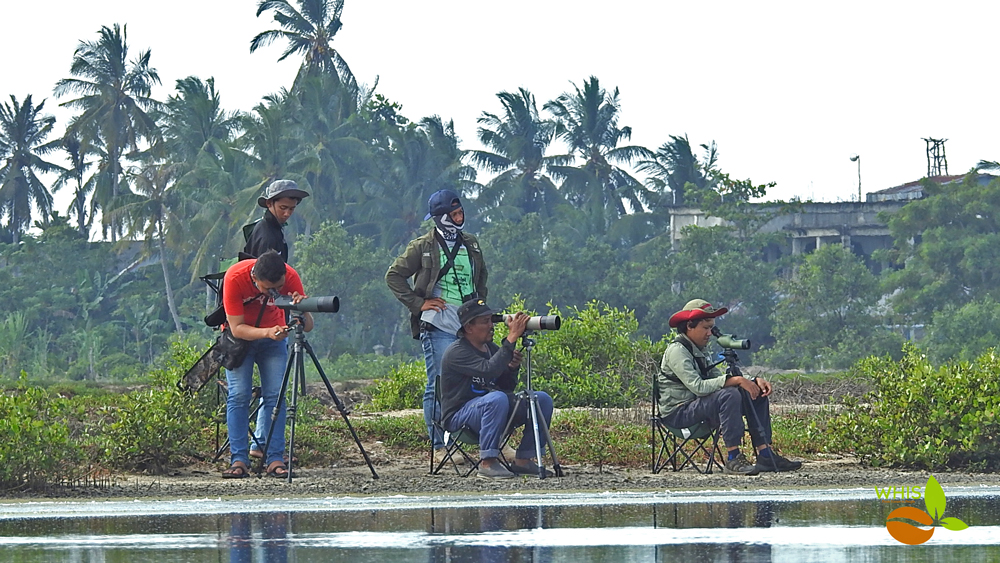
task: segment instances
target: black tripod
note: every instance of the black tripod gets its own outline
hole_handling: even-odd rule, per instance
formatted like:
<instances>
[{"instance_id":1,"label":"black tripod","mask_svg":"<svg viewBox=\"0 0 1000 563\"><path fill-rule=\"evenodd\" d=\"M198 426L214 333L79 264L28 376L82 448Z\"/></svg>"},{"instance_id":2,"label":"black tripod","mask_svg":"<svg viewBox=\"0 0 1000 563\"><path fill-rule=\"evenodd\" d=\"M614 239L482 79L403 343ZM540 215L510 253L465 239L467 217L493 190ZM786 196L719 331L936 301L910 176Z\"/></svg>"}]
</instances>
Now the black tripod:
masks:
<instances>
[{"instance_id":1,"label":"black tripod","mask_svg":"<svg viewBox=\"0 0 1000 563\"><path fill-rule=\"evenodd\" d=\"M290 435L288 447L288 464L287 468L288 482L292 481L292 465L294 457L295 424L298 402L299 382L305 394L304 352L308 354L320 376L366 462L374 479L379 478L371 461L349 419L346 407L338 397L312 349L304 335L304 328L301 315L294 314L289 324L294 330L292 349L287 361L281 385L281 391L276 405L271 415L272 423L267 436L264 449L265 455L262 459L262 467L266 459L266 453L271 442L278 415L285 399L287 388L294 368L294 382L292 386L292 398L287 410L287 420L290 427Z\"/></svg>"},{"instance_id":2,"label":"black tripod","mask_svg":"<svg viewBox=\"0 0 1000 563\"><path fill-rule=\"evenodd\" d=\"M557 457L547 424L539 409L535 392L532 387L531 372L531 352L536 342L530 336L532 331L527 330L522 334L521 342L524 352L525 378L525 389L516 394L516 400L512 412L516 413L523 402L528 401L528 416L530 420L535 441L536 457L539 470L538 477L544 480L546 476L546 470L544 466L544 459L541 452L542 444L540 438L544 436L548 450L553 462L553 474L558 477L562 477L563 473ZM508 436L512 430L513 417L510 417L502 435Z\"/></svg>"}]
</instances>

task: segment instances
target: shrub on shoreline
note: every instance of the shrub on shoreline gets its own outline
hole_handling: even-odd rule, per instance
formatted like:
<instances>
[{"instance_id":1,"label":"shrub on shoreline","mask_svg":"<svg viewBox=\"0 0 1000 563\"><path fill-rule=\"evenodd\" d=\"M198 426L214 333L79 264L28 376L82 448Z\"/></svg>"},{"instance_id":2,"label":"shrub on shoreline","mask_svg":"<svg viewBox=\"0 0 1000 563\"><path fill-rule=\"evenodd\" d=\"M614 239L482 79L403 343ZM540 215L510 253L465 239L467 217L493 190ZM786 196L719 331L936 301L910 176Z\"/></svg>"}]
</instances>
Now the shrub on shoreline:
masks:
<instances>
[{"instance_id":1,"label":"shrub on shoreline","mask_svg":"<svg viewBox=\"0 0 1000 563\"><path fill-rule=\"evenodd\" d=\"M846 410L830 422L832 448L856 453L863 462L876 466L898 466L933 470L965 468L976 470L996 470L1000 465L1000 457L994 446L1000 433L1000 382L996 376L1000 371L1000 357L992 348L972 362L960 361L935 367L921 351L908 344L899 362L886 358L869 358L859 362L854 370L872 381L872 389L861 399L846 398Z\"/></svg>"}]
</instances>

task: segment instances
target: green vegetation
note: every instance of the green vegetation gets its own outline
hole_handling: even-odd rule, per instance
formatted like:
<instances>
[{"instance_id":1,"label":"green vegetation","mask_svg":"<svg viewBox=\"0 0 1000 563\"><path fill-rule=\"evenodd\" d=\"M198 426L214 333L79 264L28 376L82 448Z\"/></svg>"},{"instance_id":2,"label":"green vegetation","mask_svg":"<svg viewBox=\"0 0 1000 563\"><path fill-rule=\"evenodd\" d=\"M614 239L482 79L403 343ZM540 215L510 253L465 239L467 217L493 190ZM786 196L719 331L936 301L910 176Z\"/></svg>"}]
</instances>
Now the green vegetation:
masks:
<instances>
[{"instance_id":1,"label":"green vegetation","mask_svg":"<svg viewBox=\"0 0 1000 563\"><path fill-rule=\"evenodd\" d=\"M214 408L205 393L189 398L172 385L212 339L201 319L215 301L198 276L219 271L243 245L241 227L261 216L255 198L275 178L291 178L311 193L287 225L292 265L301 271L309 295L339 295L341 312L319 316L310 341L333 379L374 381L372 411L419 407L425 377L417 343L408 336L407 313L384 286L384 271L403 245L429 227L422 219L429 193L447 187L462 194L470 229L478 233L487 259L491 306L563 314L563 330L538 334L533 358L536 387L554 394L557 406L628 407L646 399L647 378L657 369L670 315L696 296L731 309L719 326L762 347L751 359L779 367L849 369L871 379L877 389L827 428L827 415L786 417L778 423L790 446L806 452L854 448L871 463L945 467L993 467L996 463L980 445L995 437L987 384L1000 329L1000 227L991 212L1000 200L1000 181L985 183L975 174L945 188L926 181L925 196L887 219L895 246L875 259L890 267L877 276L849 251L831 244L803 256L783 256L784 235L759 232L766 220L795 208L795 202L753 206L774 184L732 179L722 169L716 143L693 148L687 138L671 134L656 150L629 144L633 129L622 123L619 91L590 75L550 101L538 100L528 88L497 92L496 105L478 116L480 150L463 149L450 118L405 116L404 105L358 83L333 42L340 29L344 0L299 0L260 4L276 25L253 38L252 49L286 41L283 57L301 57L302 65L292 84L280 86L249 111L226 110L212 78L184 77L164 101L150 97L160 79L150 50L134 50L125 25L103 26L66 55L69 75L54 85L57 101L77 113L60 125L32 95L0 101L0 382L11 389L0 397L6 439L0 487L11 488L83 478L105 469L160 471L207 449ZM301 431L304 460L351 448L324 407L310 403ZM599 463L637 463L633 429L601 426L623 446L578 442L569 457ZM679 244L668 235L671 207L693 205L730 226L687 227ZM402 431L409 418L363 421L384 443L403 448L415 444L421 428ZM925 325L927 337L903 356L897 326ZM73 190L72 205L64 216L51 206L54 189ZM582 418L565 419L582 434L597 431ZM948 382L940 388L911 387L932 377ZM110 394L88 384L123 384ZM864 426L884 430L847 440ZM821 437L830 428L841 442Z\"/></svg>"},{"instance_id":2,"label":"green vegetation","mask_svg":"<svg viewBox=\"0 0 1000 563\"><path fill-rule=\"evenodd\" d=\"M125 392L99 393L82 386L62 386L59 393L28 385L23 376L17 386L0 395L0 428L7 438L0 448L5 463L0 471L0 491L41 489L62 483L75 483L124 471L162 473L182 464L210 459L214 418L218 409L209 390L193 395L178 392L175 383L197 353L197 348L175 342L170 359L143 384ZM774 442L786 454L806 456L823 453L852 453L870 465L944 469L996 470L999 459L991 447L1000 432L995 416L1000 408L1000 389L995 377L1000 361L992 350L973 361L934 366L916 349L908 346L901 361L875 357L858 362L852 375L871 382L871 391L861 398L845 398L843 411L831 407L778 413L773 418ZM554 417L552 431L561 459L568 463L646 468L650 458L649 429L644 416L617 407L609 409L563 409ZM296 454L305 465L337 464L354 455L355 447L339 413L313 396L304 396L299 405ZM378 412L352 418L361 439L369 444L378 442L395 455L425 456L426 436L421 413L402 416ZM369 405L368 412L396 408L385 401L407 399L406 407L416 408L425 375L420 361L401 364L392 377L377 382L374 392L383 406ZM593 327L628 316L612 310L588 319L586 311L576 323ZM638 399L627 406L643 410L649 405ZM397 391L405 380L413 384L409 390Z\"/></svg>"},{"instance_id":3,"label":"green vegetation","mask_svg":"<svg viewBox=\"0 0 1000 563\"><path fill-rule=\"evenodd\" d=\"M97 411L97 423L93 436L95 445L101 453L101 457L110 467L161 474L184 457L196 454L204 445L196 431L207 427L211 418L206 397L195 396L179 390L176 385L180 377L198 358L201 352L193 346L174 344L164 367L151 371L149 378L150 385L122 395L109 395L94 401Z\"/></svg>"},{"instance_id":4,"label":"green vegetation","mask_svg":"<svg viewBox=\"0 0 1000 563\"><path fill-rule=\"evenodd\" d=\"M371 408L377 411L422 408L422 397L427 384L427 374L423 360L417 360L400 364L389 372L386 377L376 380L372 388L372 399Z\"/></svg>"},{"instance_id":5,"label":"green vegetation","mask_svg":"<svg viewBox=\"0 0 1000 563\"><path fill-rule=\"evenodd\" d=\"M1000 411L1000 384L996 376L1000 367L1000 357L991 349L971 362L959 361L935 367L918 349L907 345L904 356L899 362L886 358L870 358L859 362L855 369L863 376L871 379L874 388L859 400L847 401L846 412L829 422L832 439L831 448L854 452L866 462L876 466L904 466L935 470L945 468L966 468L980 470L997 470L1000 461L994 445L1000 431L997 415Z\"/></svg>"},{"instance_id":6,"label":"green vegetation","mask_svg":"<svg viewBox=\"0 0 1000 563\"><path fill-rule=\"evenodd\" d=\"M823 248L813 256L783 256L784 236L759 232L769 218L795 210L796 203L755 205L774 184L732 179L723 169L716 143L693 147L686 136L671 135L656 149L629 144L633 128L620 122L622 97L618 89L590 75L549 101L538 100L528 88L497 92L497 105L478 116L480 150L463 149L450 119L404 115L404 104L358 84L343 54L335 48L345 0L297 0L260 5L258 15L272 15L274 27L252 38L252 51L277 41L286 47L281 58L302 58L295 80L248 111L225 110L213 79L190 76L178 80L164 101L150 97L160 78L152 51L136 49L125 25L111 24L82 37L74 53L67 53L68 75L53 86L58 102L77 112L68 123L57 123L31 95L0 102L0 372L13 381L23 369L31 380L124 380L147 369L173 336L210 337L201 320L213 300L197 277L220 270L242 247L241 227L261 216L255 198L274 178L292 178L311 193L287 226L294 266L301 270L309 294L341 296L341 313L320 316L311 342L324 360L376 350L418 357L418 347L407 335L406 313L385 289L381 275L401 246L428 227L422 220L428 194L445 186L463 194L470 228L480 233L490 272L490 303L503 305L519 295L531 309L585 310L592 303L634 313L637 325L628 332L656 341L669 332L666 319L696 295L731 308L723 327L764 347L763 359L783 367L843 369L867 355L898 354L900 339L884 327L925 324L929 336L924 345L936 360L976 357L1000 332L989 332L969 343L954 335L963 320L992 324L999 278L990 270L998 229L987 210L998 198L1000 182L984 184L974 175L946 189L928 181L925 197L888 219L896 247L880 258L891 268L877 278L850 254ZM666 235L672 206L697 206L730 226L687 227L680 245ZM74 197L65 217L51 207L54 189L71 189Z\"/></svg>"},{"instance_id":7,"label":"green vegetation","mask_svg":"<svg viewBox=\"0 0 1000 563\"><path fill-rule=\"evenodd\" d=\"M654 344L644 337L636 337L638 325L633 312L591 302L582 309L570 308L564 312L555 307L550 313L563 316L563 324L559 331L544 331L534 336L538 343L532 355L533 386L548 392L560 407L583 406L605 407L609 406L630 407L649 396L649 374L657 370L665 343Z\"/></svg>"},{"instance_id":8,"label":"green vegetation","mask_svg":"<svg viewBox=\"0 0 1000 563\"><path fill-rule=\"evenodd\" d=\"M843 367L862 357L887 353L898 358L903 338L886 329L876 308L879 299L878 280L851 251L837 245L826 245L806 257L793 276L778 283L778 289L785 297L777 303L773 315L775 345L758 353L757 361L780 368L821 369L825 367Z\"/></svg>"},{"instance_id":9,"label":"green vegetation","mask_svg":"<svg viewBox=\"0 0 1000 563\"><path fill-rule=\"evenodd\" d=\"M23 378L15 391L0 395L0 433L5 437L0 442L0 459L5 460L0 466L0 490L39 487L55 482L80 477L82 470L79 463L84 459L84 452L76 440L70 422L78 413L69 400L50 395L42 389L26 386Z\"/></svg>"}]
</instances>

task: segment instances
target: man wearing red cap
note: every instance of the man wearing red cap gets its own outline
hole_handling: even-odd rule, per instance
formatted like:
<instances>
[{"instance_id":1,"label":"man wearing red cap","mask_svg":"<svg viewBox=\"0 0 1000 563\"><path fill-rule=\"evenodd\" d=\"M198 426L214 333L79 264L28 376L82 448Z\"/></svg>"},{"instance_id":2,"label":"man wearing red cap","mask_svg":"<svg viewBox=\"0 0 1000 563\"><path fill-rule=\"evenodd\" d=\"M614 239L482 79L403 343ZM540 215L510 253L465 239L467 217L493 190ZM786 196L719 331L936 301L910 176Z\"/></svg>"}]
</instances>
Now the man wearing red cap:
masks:
<instances>
[{"instance_id":1,"label":"man wearing red cap","mask_svg":"<svg viewBox=\"0 0 1000 563\"><path fill-rule=\"evenodd\" d=\"M716 366L711 365L707 351L716 318L728 312L726 307L716 308L706 301L694 298L669 319L669 325L677 330L678 336L666 349L661 364L661 371L657 378L657 385L660 395L659 407L661 416L668 425L677 428L686 428L702 422L721 427L722 437L728 451L724 472L731 474L755 475L762 471L791 471L801 468L801 462L793 462L779 455L771 446L771 428L768 397L772 391L771 385L761 378L738 376L729 377ZM744 416L748 417L751 440L757 452L756 465L750 463L739 449L745 431ZM741 391L748 395L746 401Z\"/></svg>"}]
</instances>

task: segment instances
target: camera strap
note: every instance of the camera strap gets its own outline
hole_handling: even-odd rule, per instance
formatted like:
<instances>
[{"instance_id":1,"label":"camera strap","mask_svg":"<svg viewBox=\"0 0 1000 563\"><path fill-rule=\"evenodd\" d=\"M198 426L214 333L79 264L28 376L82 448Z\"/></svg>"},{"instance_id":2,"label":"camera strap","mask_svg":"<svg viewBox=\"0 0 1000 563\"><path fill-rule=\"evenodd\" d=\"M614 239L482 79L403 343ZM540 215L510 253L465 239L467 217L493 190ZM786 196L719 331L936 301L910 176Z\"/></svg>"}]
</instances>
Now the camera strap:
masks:
<instances>
[{"instance_id":1,"label":"camera strap","mask_svg":"<svg viewBox=\"0 0 1000 563\"><path fill-rule=\"evenodd\" d=\"M438 283L454 266L454 262L461 248L465 243L460 231L456 233L457 237L453 246L449 250L447 243L438 231L435 228L434 235L445 255L446 259L439 272L435 283Z\"/></svg>"},{"instance_id":2,"label":"camera strap","mask_svg":"<svg viewBox=\"0 0 1000 563\"><path fill-rule=\"evenodd\" d=\"M673 342L678 343L685 347L692 356L699 371L702 379L710 379L709 374L712 366L710 366L705 358L694 354L693 344L685 338L678 337ZM681 383L681 380L675 374L663 374L667 379L673 382Z\"/></svg>"},{"instance_id":3,"label":"camera strap","mask_svg":"<svg viewBox=\"0 0 1000 563\"><path fill-rule=\"evenodd\" d=\"M463 302L474 297L476 293L474 287L470 286L467 295L458 276L455 266L455 260L464 242L461 232L457 232L457 237L455 242L451 249L449 249L446 242L436 229L434 233L446 257L446 261L439 272L437 279L435 283L439 283L450 270L455 286L461 294ZM471 255L469 256L470 266L472 263Z\"/></svg>"}]
</instances>

